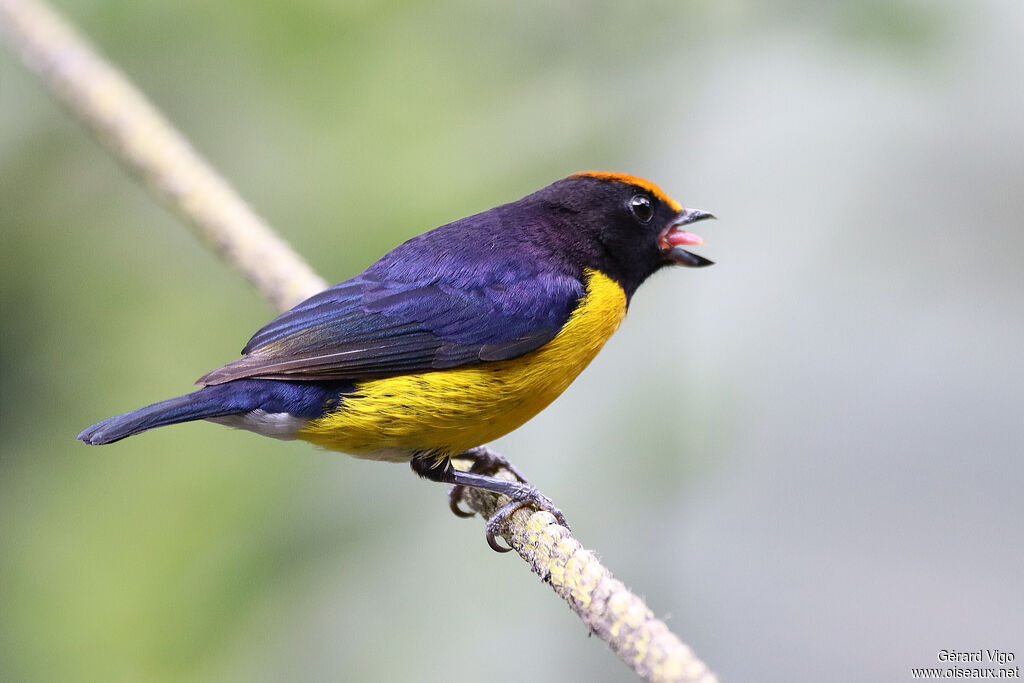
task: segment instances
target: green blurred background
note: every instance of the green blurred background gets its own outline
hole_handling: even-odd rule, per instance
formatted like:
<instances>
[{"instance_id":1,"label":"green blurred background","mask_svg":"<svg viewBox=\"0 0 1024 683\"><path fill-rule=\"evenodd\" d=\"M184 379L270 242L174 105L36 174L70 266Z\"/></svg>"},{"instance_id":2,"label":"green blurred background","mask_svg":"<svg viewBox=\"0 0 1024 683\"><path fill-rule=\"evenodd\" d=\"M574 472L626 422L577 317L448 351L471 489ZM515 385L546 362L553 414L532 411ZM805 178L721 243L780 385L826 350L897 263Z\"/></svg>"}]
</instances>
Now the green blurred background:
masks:
<instances>
[{"instance_id":1,"label":"green blurred background","mask_svg":"<svg viewBox=\"0 0 1024 683\"><path fill-rule=\"evenodd\" d=\"M701 226L714 269L661 272L639 292L622 330L572 388L545 413L496 444L566 511L577 534L726 680L910 680L910 667L936 666L939 649L998 648L1024 658L1024 426L1024 304L1022 198L1024 191L1024 5L1019 0L816 2L727 0L643 2L328 2L67 0L58 4L329 281L348 278L395 244L428 228L524 195L577 169L613 169L648 176L686 204L713 211L722 220ZM0 56L0 273L2 314L0 480L0 679L5 681L630 680L629 672L518 560L488 551L480 522L452 518L441 487L417 480L405 467L371 463L202 423L155 431L110 447L87 449L73 436L98 419L189 390L193 378L231 359L272 311L114 163L6 52Z\"/></svg>"}]
</instances>

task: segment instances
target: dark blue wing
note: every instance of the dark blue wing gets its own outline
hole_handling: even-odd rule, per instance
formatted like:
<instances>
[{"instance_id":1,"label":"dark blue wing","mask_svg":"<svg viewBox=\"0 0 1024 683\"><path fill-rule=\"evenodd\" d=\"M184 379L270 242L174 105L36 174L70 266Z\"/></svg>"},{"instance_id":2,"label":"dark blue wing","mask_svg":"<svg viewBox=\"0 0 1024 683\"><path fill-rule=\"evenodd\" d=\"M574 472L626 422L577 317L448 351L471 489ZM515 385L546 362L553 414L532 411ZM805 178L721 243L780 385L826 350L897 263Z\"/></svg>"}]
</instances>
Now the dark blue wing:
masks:
<instances>
[{"instance_id":1,"label":"dark blue wing","mask_svg":"<svg viewBox=\"0 0 1024 683\"><path fill-rule=\"evenodd\" d=\"M415 269L405 266L400 274L384 259L359 276L335 286L303 302L258 331L243 350L244 357L202 377L199 384L216 384L245 377L309 380L359 379L433 370L517 357L541 346L559 333L583 294L584 286L574 275L543 269L537 264L501 262L498 266L471 257L472 268L445 266Z\"/></svg>"}]
</instances>

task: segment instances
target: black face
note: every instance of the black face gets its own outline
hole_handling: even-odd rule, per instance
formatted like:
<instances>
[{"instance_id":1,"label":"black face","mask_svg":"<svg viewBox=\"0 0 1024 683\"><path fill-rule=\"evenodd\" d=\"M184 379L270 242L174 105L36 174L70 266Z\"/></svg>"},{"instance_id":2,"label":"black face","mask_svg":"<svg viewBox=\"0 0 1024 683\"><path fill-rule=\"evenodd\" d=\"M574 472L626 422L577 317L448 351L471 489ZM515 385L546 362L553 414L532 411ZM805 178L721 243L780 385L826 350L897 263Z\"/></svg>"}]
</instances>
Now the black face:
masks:
<instances>
[{"instance_id":1,"label":"black face","mask_svg":"<svg viewBox=\"0 0 1024 683\"><path fill-rule=\"evenodd\" d=\"M699 243L687 239L696 237L681 230L678 226L712 216L702 212L678 209L677 205L652 190L626 182L586 176L576 176L558 182L542 191L560 204L569 215L564 217L565 229L574 232L580 239L579 246L590 252L588 262L620 283L629 297L647 277L666 265L704 266L712 262L683 249L678 245Z\"/></svg>"}]
</instances>

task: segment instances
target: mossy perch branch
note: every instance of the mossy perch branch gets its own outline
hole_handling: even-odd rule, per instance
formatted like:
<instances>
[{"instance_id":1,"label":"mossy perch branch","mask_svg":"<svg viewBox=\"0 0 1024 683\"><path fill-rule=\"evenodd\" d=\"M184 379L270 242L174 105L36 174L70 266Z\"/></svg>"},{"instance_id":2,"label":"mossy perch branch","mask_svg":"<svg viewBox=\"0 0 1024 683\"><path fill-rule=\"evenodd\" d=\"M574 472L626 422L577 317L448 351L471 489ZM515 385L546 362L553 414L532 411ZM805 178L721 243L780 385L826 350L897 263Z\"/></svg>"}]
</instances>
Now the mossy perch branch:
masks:
<instances>
[{"instance_id":1,"label":"mossy perch branch","mask_svg":"<svg viewBox=\"0 0 1024 683\"><path fill-rule=\"evenodd\" d=\"M139 175L153 192L258 289L280 312L324 288L327 284L263 220L259 218L122 74L103 60L76 31L53 10L38 0L0 0L0 31L8 45L45 84L92 131L108 151ZM717 680L704 664L633 594L548 513L523 508L511 515L503 534L508 544L570 605L592 632L605 641L620 658L647 680L711 683ZM486 520L507 498L471 488L464 501ZM498 476L513 476L504 470Z\"/></svg>"}]
</instances>

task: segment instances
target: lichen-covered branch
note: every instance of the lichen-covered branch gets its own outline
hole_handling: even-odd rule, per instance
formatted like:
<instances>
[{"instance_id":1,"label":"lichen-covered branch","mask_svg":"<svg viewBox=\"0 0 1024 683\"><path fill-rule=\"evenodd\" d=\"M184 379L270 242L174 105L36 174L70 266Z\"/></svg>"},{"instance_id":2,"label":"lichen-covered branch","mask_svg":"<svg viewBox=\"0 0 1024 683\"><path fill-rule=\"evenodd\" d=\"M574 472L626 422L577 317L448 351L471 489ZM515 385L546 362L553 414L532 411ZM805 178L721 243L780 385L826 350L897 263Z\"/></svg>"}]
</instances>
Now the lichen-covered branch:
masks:
<instances>
[{"instance_id":1,"label":"lichen-covered branch","mask_svg":"<svg viewBox=\"0 0 1024 683\"><path fill-rule=\"evenodd\" d=\"M565 527L558 524L551 513L521 508L510 516L503 536L510 545L557 594L561 596L592 632L606 642L617 655L645 680L659 682L714 683L717 679L704 663L660 620L656 618L650 608L602 565L593 553L582 546ZM464 502L486 519L510 498L475 489L467 489ZM496 475L515 480L514 476L505 470Z\"/></svg>"},{"instance_id":2,"label":"lichen-covered branch","mask_svg":"<svg viewBox=\"0 0 1024 683\"><path fill-rule=\"evenodd\" d=\"M0 33L9 46L66 106L93 131L110 152L136 173L168 205L282 312L327 285L288 245L256 215L126 78L101 58L56 12L38 0L0 0ZM712 683L716 677L653 613L548 513L522 508L509 517L503 536L536 573L560 595L596 635L607 642L616 654L646 680ZM464 500L486 520L507 498L471 488ZM497 475L514 477L504 470Z\"/></svg>"}]
</instances>

